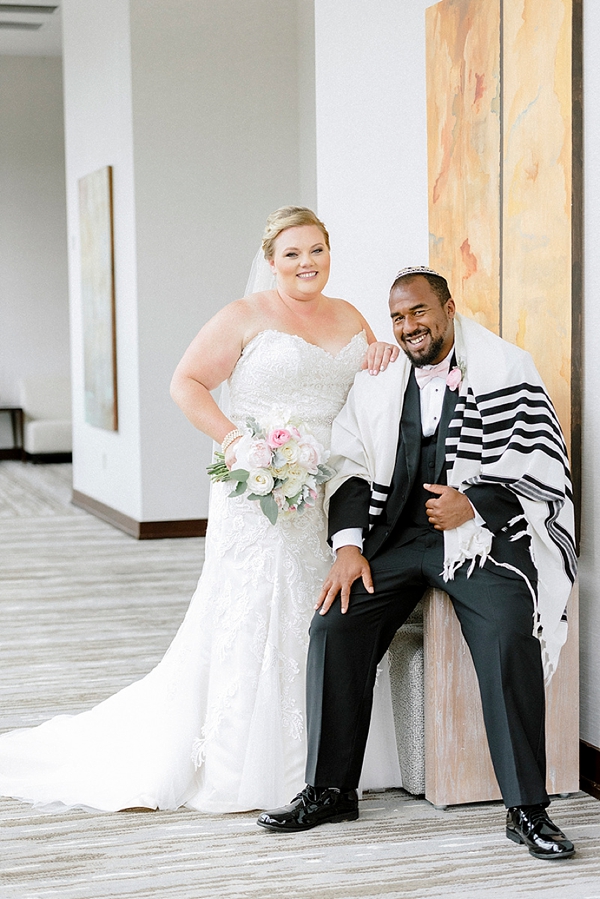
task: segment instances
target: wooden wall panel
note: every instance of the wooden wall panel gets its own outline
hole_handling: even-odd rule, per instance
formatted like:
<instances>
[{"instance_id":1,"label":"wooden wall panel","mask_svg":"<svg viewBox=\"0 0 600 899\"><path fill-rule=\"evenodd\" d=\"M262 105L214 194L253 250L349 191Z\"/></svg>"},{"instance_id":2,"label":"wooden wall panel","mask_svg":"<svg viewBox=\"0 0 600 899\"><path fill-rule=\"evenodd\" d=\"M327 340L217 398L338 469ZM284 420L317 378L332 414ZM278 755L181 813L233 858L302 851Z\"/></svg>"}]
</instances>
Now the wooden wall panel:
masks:
<instances>
[{"instance_id":1,"label":"wooden wall panel","mask_svg":"<svg viewBox=\"0 0 600 899\"><path fill-rule=\"evenodd\" d=\"M572 0L505 0L503 21L504 28L502 93L503 103L502 288L501 334L508 340L530 351L553 400L567 440L571 429L571 230L572 174L571 143L572 117L571 47L572 35Z\"/></svg>"},{"instance_id":2,"label":"wooden wall panel","mask_svg":"<svg viewBox=\"0 0 600 899\"><path fill-rule=\"evenodd\" d=\"M480 696L473 662L448 595L442 590L429 590L424 601L425 760L426 798L436 806L488 801L501 798L486 739ZM579 707L578 698L579 676L578 589L575 585L568 603L569 635L561 654L557 670L546 690L547 791L550 795L575 792L579 789Z\"/></svg>"},{"instance_id":3,"label":"wooden wall panel","mask_svg":"<svg viewBox=\"0 0 600 899\"><path fill-rule=\"evenodd\" d=\"M578 385L571 382L579 360L580 296L574 294L572 271L580 272L580 197L573 195L573 146L580 147L580 135L573 136L573 111L580 102L579 46L582 0L443 0L426 11L430 247L430 264L447 277L458 308L532 354L557 409L569 445L572 420L579 422ZM486 743L479 697L472 661L447 595L435 590L425 606L425 693L426 797L438 805L497 798L499 794ZM578 654L577 591L569 600L570 635L547 693L548 791L569 792L578 789Z\"/></svg>"},{"instance_id":4,"label":"wooden wall panel","mask_svg":"<svg viewBox=\"0 0 600 899\"><path fill-rule=\"evenodd\" d=\"M426 10L429 212L430 266L447 275L458 309L497 333L499 329L499 248L500 64L500 0L485 0L485 15L480 15L481 0L439 3Z\"/></svg>"}]
</instances>

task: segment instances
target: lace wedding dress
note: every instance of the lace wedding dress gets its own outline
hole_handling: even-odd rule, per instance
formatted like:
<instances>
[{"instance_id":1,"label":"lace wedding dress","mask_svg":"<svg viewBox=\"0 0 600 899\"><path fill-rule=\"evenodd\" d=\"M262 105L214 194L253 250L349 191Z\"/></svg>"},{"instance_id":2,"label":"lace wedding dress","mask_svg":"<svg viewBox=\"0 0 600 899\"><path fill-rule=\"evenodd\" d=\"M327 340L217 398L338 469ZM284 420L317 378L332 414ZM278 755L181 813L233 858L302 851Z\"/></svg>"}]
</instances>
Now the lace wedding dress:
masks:
<instances>
[{"instance_id":1,"label":"lace wedding dress","mask_svg":"<svg viewBox=\"0 0 600 899\"><path fill-rule=\"evenodd\" d=\"M90 710L74 716L60 715L36 728L14 731L0 738L0 793L40 805L57 802L109 811L132 807L173 809L183 805L203 811L224 812L273 807L286 803L304 784L305 744L304 678L309 625L317 595L331 562L321 504L303 514L271 525L255 502L228 496L230 485L213 485L203 571L185 619L162 661L146 676ZM246 347L230 379L230 418L237 424L281 410L301 418L319 441L328 447L332 420L341 408L366 349L365 333L358 334L335 356L290 334L269 330L259 333ZM386 666L380 675L363 782L364 787L397 786L400 781Z\"/></svg>"}]
</instances>

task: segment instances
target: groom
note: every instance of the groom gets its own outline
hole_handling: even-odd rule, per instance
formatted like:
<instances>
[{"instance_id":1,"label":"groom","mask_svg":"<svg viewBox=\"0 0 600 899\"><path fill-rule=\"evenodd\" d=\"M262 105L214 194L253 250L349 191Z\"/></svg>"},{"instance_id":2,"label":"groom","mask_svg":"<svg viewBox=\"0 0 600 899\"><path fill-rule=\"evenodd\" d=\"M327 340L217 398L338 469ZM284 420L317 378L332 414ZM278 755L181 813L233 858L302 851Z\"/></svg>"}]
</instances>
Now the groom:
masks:
<instances>
[{"instance_id":1,"label":"groom","mask_svg":"<svg viewBox=\"0 0 600 899\"><path fill-rule=\"evenodd\" d=\"M529 355L457 313L444 277L425 267L402 269L392 286L389 303L395 336L406 357L375 379L359 374L332 431L332 464L337 473L328 485L329 536L337 558L323 586L311 628L307 670L308 745L307 786L288 806L262 813L257 822L267 829L289 832L358 817L357 789L368 732L376 670L396 631L410 614L428 586L448 591L472 655L479 683L488 743L507 812L506 835L541 859L556 859L573 855L574 847L547 815L544 727L545 706L542 649L547 675L553 672L566 628L562 615L574 576L573 514L566 451L555 413Z\"/></svg>"}]
</instances>

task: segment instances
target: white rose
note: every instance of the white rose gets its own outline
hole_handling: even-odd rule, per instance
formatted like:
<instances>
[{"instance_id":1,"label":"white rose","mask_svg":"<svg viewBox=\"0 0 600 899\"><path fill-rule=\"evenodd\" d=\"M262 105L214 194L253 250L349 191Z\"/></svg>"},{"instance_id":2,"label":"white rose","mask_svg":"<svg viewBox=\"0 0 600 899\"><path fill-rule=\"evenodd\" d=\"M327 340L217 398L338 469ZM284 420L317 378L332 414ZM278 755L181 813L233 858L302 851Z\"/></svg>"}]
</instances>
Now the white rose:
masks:
<instances>
[{"instance_id":1,"label":"white rose","mask_svg":"<svg viewBox=\"0 0 600 899\"><path fill-rule=\"evenodd\" d=\"M276 451L276 458L275 463L279 466L282 464L292 464L296 462L298 458L298 445L293 439L288 442L278 447Z\"/></svg>"},{"instance_id":2,"label":"white rose","mask_svg":"<svg viewBox=\"0 0 600 899\"><path fill-rule=\"evenodd\" d=\"M286 497L292 497L297 495L301 490L305 481L306 476L306 472L300 468L290 469L288 477L282 486L282 489Z\"/></svg>"},{"instance_id":3,"label":"white rose","mask_svg":"<svg viewBox=\"0 0 600 899\"><path fill-rule=\"evenodd\" d=\"M267 495L273 488L274 484L274 480L270 472L264 469L257 469L250 472L247 482L247 486L248 492L261 496Z\"/></svg>"}]
</instances>

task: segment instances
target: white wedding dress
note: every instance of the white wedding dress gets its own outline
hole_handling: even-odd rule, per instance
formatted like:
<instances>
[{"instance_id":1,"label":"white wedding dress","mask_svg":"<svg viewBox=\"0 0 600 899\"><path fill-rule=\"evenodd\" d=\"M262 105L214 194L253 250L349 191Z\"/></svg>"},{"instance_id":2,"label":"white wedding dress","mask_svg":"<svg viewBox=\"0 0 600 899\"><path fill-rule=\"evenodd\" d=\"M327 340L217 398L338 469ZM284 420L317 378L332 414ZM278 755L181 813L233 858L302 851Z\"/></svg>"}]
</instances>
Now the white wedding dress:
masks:
<instances>
[{"instance_id":1,"label":"white wedding dress","mask_svg":"<svg viewBox=\"0 0 600 899\"><path fill-rule=\"evenodd\" d=\"M314 509L272 526L255 501L228 497L230 485L213 485L203 571L185 618L163 660L146 676L90 710L74 716L60 715L35 728L14 731L0 737L0 794L43 805L57 802L109 811L132 807L174 809L183 805L203 811L222 812L267 808L287 803L304 784L305 744L304 677L309 625L317 595L331 563L320 497ZM335 357L298 337L266 329L247 345L229 381L230 418L237 424L280 410L301 418L319 441L329 447L331 423L343 404L366 349L365 333L357 334ZM384 665L378 681L373 721L362 783L364 787L398 786L400 781L387 670Z\"/></svg>"}]
</instances>

